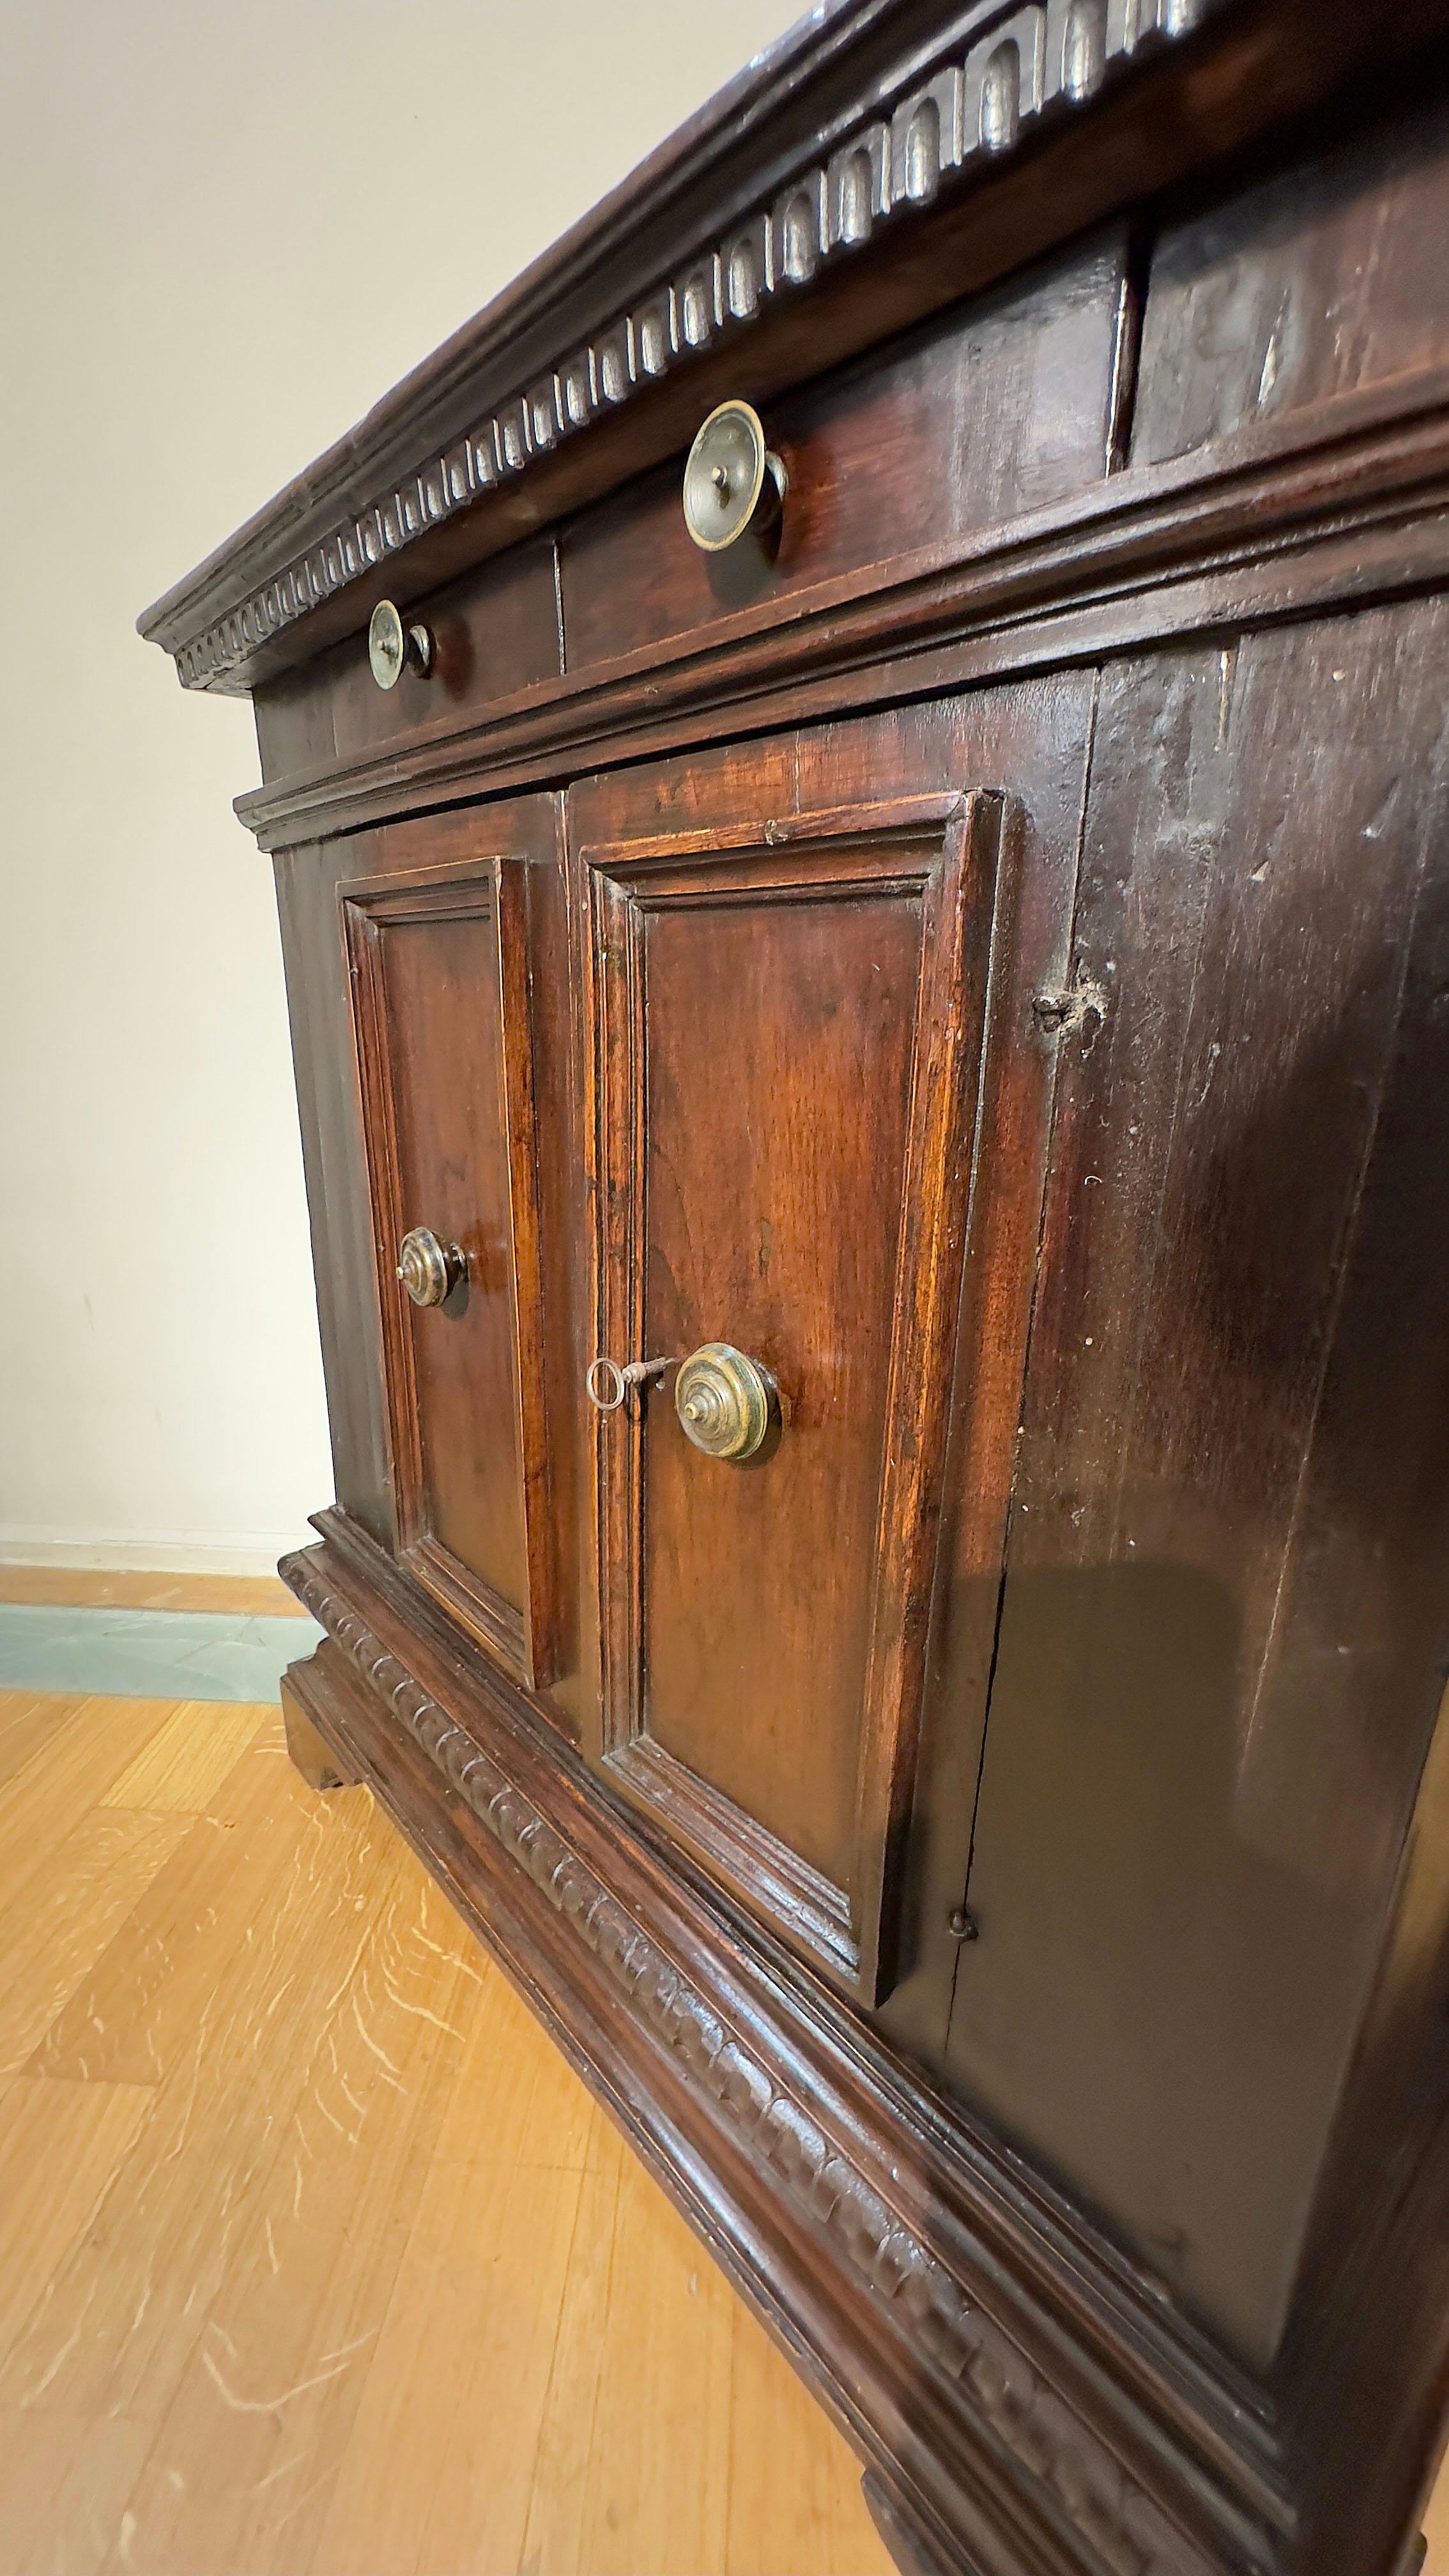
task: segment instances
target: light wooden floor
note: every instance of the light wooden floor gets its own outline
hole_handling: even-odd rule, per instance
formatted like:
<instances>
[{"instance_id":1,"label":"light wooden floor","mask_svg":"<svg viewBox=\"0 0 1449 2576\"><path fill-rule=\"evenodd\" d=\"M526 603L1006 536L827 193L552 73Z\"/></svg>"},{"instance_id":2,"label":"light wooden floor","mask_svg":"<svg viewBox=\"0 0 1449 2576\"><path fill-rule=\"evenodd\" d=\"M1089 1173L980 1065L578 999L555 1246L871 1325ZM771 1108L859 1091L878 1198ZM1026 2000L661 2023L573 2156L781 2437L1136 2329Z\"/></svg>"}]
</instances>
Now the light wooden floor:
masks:
<instances>
[{"instance_id":1,"label":"light wooden floor","mask_svg":"<svg viewBox=\"0 0 1449 2576\"><path fill-rule=\"evenodd\" d=\"M0 1694L0 2576L689 2576L889 2576L847 2448L362 1791L318 1801L290 1769L276 1709ZM0 1598L270 1612L291 1602L276 1584L0 1570ZM1430 2503L1426 2576L1449 2576L1449 2474Z\"/></svg>"},{"instance_id":2,"label":"light wooden floor","mask_svg":"<svg viewBox=\"0 0 1449 2576\"><path fill-rule=\"evenodd\" d=\"M711 2576L886 2576L847 2448L361 1790L319 1801L290 1769L275 1709L8 1695L0 1708L0 2576Z\"/></svg>"},{"instance_id":3,"label":"light wooden floor","mask_svg":"<svg viewBox=\"0 0 1449 2576\"><path fill-rule=\"evenodd\" d=\"M0 1565L0 1602L136 1609L221 1612L249 1616L306 1615L300 1602L276 1576L226 1576L52 1567L40 1568Z\"/></svg>"}]
</instances>

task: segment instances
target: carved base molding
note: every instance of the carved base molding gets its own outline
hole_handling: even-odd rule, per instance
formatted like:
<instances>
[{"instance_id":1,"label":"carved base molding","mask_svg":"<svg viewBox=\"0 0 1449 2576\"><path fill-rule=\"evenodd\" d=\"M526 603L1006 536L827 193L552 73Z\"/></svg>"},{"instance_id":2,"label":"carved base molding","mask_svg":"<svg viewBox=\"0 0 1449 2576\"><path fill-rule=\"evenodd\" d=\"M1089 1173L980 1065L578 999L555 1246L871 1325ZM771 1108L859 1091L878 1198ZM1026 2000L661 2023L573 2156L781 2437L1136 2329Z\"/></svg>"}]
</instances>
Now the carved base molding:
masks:
<instances>
[{"instance_id":1,"label":"carved base molding","mask_svg":"<svg viewBox=\"0 0 1449 2576\"><path fill-rule=\"evenodd\" d=\"M872 2512L922 2564L973 2576L1202 2576L1293 2567L1293 2518L1272 2429L1260 2400L1105 2247L876 2051L870 2033L654 1849L642 1828L531 1719L525 1697L461 1655L407 1581L350 1522L322 1515L323 1545L284 1560L282 1575L328 1633L328 1642L288 1676L288 1693L344 1772L366 1779L826 2402L869 2465Z\"/></svg>"}]
</instances>

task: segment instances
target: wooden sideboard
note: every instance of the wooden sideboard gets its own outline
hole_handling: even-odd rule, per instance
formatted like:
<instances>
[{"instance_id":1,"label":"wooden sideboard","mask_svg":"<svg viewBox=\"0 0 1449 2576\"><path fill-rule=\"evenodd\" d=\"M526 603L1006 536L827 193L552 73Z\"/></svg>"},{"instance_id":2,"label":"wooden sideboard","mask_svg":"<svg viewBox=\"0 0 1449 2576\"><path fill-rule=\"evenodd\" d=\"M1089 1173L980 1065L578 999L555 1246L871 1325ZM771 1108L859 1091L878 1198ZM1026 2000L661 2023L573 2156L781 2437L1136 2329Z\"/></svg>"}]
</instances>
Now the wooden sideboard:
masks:
<instances>
[{"instance_id":1,"label":"wooden sideboard","mask_svg":"<svg viewBox=\"0 0 1449 2576\"><path fill-rule=\"evenodd\" d=\"M1449 1192L1449 6L1316 0L837 0L799 27L140 623L191 685L253 695L264 781L238 808L276 864L335 1459L336 1499L283 1573L328 1634L285 1685L292 1747L319 1786L364 1776L847 2431L901 2568L974 2576L1400 2576L1438 2452L1449 2369Z\"/></svg>"}]
</instances>

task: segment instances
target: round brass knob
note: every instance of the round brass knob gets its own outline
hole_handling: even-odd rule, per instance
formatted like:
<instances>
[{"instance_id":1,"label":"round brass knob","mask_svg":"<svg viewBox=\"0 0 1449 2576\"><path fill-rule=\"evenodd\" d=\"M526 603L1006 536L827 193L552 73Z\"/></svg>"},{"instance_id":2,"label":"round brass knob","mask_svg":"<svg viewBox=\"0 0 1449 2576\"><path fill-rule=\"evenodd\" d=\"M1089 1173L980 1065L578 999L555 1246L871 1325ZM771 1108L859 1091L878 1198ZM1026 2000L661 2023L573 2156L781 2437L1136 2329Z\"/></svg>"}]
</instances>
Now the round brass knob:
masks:
<instances>
[{"instance_id":1,"label":"round brass knob","mask_svg":"<svg viewBox=\"0 0 1449 2576\"><path fill-rule=\"evenodd\" d=\"M395 603L382 599L372 613L368 633L369 662L373 678L383 691L394 689L409 661L425 675L431 667L433 650L430 630L421 623L406 625Z\"/></svg>"},{"instance_id":2,"label":"round brass knob","mask_svg":"<svg viewBox=\"0 0 1449 2576\"><path fill-rule=\"evenodd\" d=\"M683 509L688 535L705 552L718 552L740 540L749 530L761 535L778 520L786 484L784 464L768 447L763 426L752 406L741 399L721 403L703 422L688 453L683 477Z\"/></svg>"},{"instance_id":3,"label":"round brass knob","mask_svg":"<svg viewBox=\"0 0 1449 2576\"><path fill-rule=\"evenodd\" d=\"M396 1274L412 1301L420 1307L441 1307L466 1273L467 1257L459 1246L442 1242L428 1227L410 1229L399 1246Z\"/></svg>"},{"instance_id":4,"label":"round brass knob","mask_svg":"<svg viewBox=\"0 0 1449 2576\"><path fill-rule=\"evenodd\" d=\"M774 1383L757 1363L729 1344L709 1342L680 1364L674 1398L680 1423L690 1441L708 1456L741 1461L758 1451L768 1432L775 1403Z\"/></svg>"}]
</instances>

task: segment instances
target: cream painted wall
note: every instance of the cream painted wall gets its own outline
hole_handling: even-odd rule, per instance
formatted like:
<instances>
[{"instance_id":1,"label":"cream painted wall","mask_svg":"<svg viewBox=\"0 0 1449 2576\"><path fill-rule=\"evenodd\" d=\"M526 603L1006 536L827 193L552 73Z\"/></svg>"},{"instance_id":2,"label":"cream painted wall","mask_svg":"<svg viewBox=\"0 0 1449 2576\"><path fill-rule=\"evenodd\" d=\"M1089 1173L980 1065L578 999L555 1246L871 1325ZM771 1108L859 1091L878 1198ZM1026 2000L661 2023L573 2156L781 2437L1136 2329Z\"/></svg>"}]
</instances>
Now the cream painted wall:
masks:
<instances>
[{"instance_id":1,"label":"cream painted wall","mask_svg":"<svg viewBox=\"0 0 1449 2576\"><path fill-rule=\"evenodd\" d=\"M250 1569L268 1564L332 1490L271 875L228 809L258 773L248 705L181 694L168 663L134 636L133 618L527 261L797 12L789 0L612 0L606 8L571 0L226 0L53 1L45 10L4 0L0 430L7 488L0 768L4 893L0 946L0 1558Z\"/></svg>"}]
</instances>

